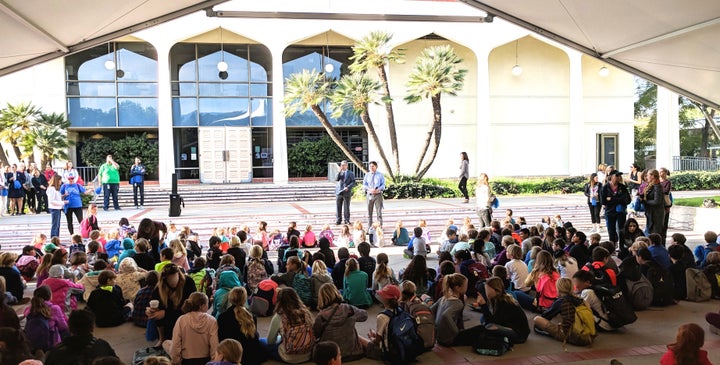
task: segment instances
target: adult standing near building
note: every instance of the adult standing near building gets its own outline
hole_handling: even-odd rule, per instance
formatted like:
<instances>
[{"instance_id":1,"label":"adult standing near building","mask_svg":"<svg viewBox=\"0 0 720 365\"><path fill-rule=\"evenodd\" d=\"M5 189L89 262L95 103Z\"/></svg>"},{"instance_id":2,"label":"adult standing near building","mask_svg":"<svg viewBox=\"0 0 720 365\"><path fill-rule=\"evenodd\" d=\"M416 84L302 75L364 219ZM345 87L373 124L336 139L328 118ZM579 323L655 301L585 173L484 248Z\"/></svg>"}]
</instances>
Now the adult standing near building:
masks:
<instances>
[{"instance_id":1,"label":"adult standing near building","mask_svg":"<svg viewBox=\"0 0 720 365\"><path fill-rule=\"evenodd\" d=\"M81 223L83 218L82 205L82 200L81 196L85 193L85 189L83 185L75 183L76 176L72 173L67 175L68 182L60 187L60 192L63 199L67 202L65 212L70 235L74 234L72 218L73 214L76 216L79 225Z\"/></svg>"},{"instance_id":2,"label":"adult standing near building","mask_svg":"<svg viewBox=\"0 0 720 365\"><path fill-rule=\"evenodd\" d=\"M100 181L103 185L104 199L103 209L107 211L109 207L109 200L112 195L113 205L115 210L120 210L118 202L118 194L120 178L119 177L119 166L113 159L112 155L107 155L105 164L101 165L98 173L99 175Z\"/></svg>"},{"instance_id":3,"label":"adult standing near building","mask_svg":"<svg viewBox=\"0 0 720 365\"><path fill-rule=\"evenodd\" d=\"M18 164L18 173L22 173L25 177L25 181L23 184L25 198L22 205L21 212L25 213L24 212L26 206L31 213L36 213L36 201L35 190L31 180L33 176L33 172L35 169L35 164L33 163L28 167L22 162Z\"/></svg>"},{"instance_id":4,"label":"adult standing near building","mask_svg":"<svg viewBox=\"0 0 720 365\"><path fill-rule=\"evenodd\" d=\"M665 210L666 212L663 190L660 180L660 173L656 170L653 169L648 171L646 176L647 186L642 197L645 206L646 218L645 236L655 233L662 236L663 226L665 219Z\"/></svg>"},{"instance_id":5,"label":"adult standing near building","mask_svg":"<svg viewBox=\"0 0 720 365\"><path fill-rule=\"evenodd\" d=\"M8 197L8 185L5 176L6 173L9 172L9 166L6 166L0 163L0 217L4 216L8 209L9 205L7 195Z\"/></svg>"},{"instance_id":6,"label":"adult standing near building","mask_svg":"<svg viewBox=\"0 0 720 365\"><path fill-rule=\"evenodd\" d=\"M21 210L23 205L23 200L25 195L23 186L26 182L24 173L18 172L17 165L13 164L11 167L10 172L5 172L5 178L8 188L8 197L10 201L10 211L11 215L20 215L25 213Z\"/></svg>"},{"instance_id":7,"label":"adult standing near building","mask_svg":"<svg viewBox=\"0 0 720 365\"><path fill-rule=\"evenodd\" d=\"M50 237L59 237L60 231L60 227L61 211L63 210L66 203L63 199L62 195L60 191L62 183L62 178L58 175L54 175L51 179L47 191L48 208L51 215L51 226Z\"/></svg>"},{"instance_id":8,"label":"adult standing near building","mask_svg":"<svg viewBox=\"0 0 720 365\"><path fill-rule=\"evenodd\" d=\"M612 171L607 177L608 182L602 186L601 195L602 203L605 208L606 227L608 232L609 240L614 243L618 243L619 233L623 228L625 224L627 214L626 210L627 206L630 202L630 194L625 186L621 181L622 172L616 171Z\"/></svg>"},{"instance_id":9,"label":"adult standing near building","mask_svg":"<svg viewBox=\"0 0 720 365\"><path fill-rule=\"evenodd\" d=\"M133 197L135 208L137 209L144 206L144 177L146 173L146 169L145 166L141 164L141 160L138 156L134 159L134 163L130 169L130 181L129 181L133 188Z\"/></svg>"},{"instance_id":10,"label":"adult standing near building","mask_svg":"<svg viewBox=\"0 0 720 365\"><path fill-rule=\"evenodd\" d=\"M340 170L336 178L337 183L336 190L336 224L340 225L344 220L344 224L350 224L350 203L352 196L352 189L355 185L355 176L353 172L348 169L348 162L344 160L340 162Z\"/></svg>"},{"instance_id":11,"label":"adult standing near building","mask_svg":"<svg viewBox=\"0 0 720 365\"><path fill-rule=\"evenodd\" d=\"M593 228L592 232L600 232L600 213L602 205L602 202L600 198L600 194L602 190L602 185L599 181L597 173L591 173L588 183L586 183L584 190L584 194L587 198L587 202L590 211Z\"/></svg>"},{"instance_id":12,"label":"adult standing near building","mask_svg":"<svg viewBox=\"0 0 720 365\"><path fill-rule=\"evenodd\" d=\"M667 168L662 167L659 171L659 176L660 184L662 187L665 206L665 215L662 227L661 235L664 241L666 238L669 225L670 210L672 206L672 201L671 197L672 185L671 181L669 179L670 173Z\"/></svg>"},{"instance_id":13,"label":"adult standing near building","mask_svg":"<svg viewBox=\"0 0 720 365\"><path fill-rule=\"evenodd\" d=\"M458 188L465 198L464 203L469 203L469 197L467 187L467 181L469 177L469 161L468 156L466 152L461 152L460 157L461 155L461 162L459 174L460 182L459 180Z\"/></svg>"},{"instance_id":14,"label":"adult standing near building","mask_svg":"<svg viewBox=\"0 0 720 365\"><path fill-rule=\"evenodd\" d=\"M69 181L68 176L72 175L76 178L80 177L79 176L78 171L75 169L72 161L66 161L64 171L63 169L62 176L62 183L66 185Z\"/></svg>"},{"instance_id":15,"label":"adult standing near building","mask_svg":"<svg viewBox=\"0 0 720 365\"><path fill-rule=\"evenodd\" d=\"M370 171L365 175L363 182L363 187L366 193L367 199L369 222L368 227L371 227L373 223L373 210L377 210L377 218L381 227L383 223L382 213L383 205L383 193L386 187L385 183L385 179L382 173L377 172L377 162L371 161L369 164Z\"/></svg>"},{"instance_id":16,"label":"adult standing near building","mask_svg":"<svg viewBox=\"0 0 720 365\"><path fill-rule=\"evenodd\" d=\"M476 191L477 209L477 213L480 219L479 228L490 227L492 219L492 205L495 198L493 193L489 184L489 179L488 174L482 173L479 176Z\"/></svg>"},{"instance_id":17,"label":"adult standing near building","mask_svg":"<svg viewBox=\"0 0 720 365\"><path fill-rule=\"evenodd\" d=\"M36 199L36 213L47 212L49 213L49 210L47 202L47 195L48 181L43 173L38 169L33 170L33 177L31 180L35 193Z\"/></svg>"}]
</instances>

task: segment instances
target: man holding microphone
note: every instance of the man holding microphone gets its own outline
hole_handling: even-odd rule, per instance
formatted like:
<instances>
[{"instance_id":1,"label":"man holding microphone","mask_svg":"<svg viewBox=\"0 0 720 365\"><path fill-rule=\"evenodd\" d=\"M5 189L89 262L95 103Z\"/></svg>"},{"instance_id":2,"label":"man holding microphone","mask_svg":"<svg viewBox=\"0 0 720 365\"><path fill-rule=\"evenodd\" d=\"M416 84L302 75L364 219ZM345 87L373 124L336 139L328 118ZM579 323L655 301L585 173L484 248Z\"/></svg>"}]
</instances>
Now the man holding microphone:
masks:
<instances>
[{"instance_id":1,"label":"man holding microphone","mask_svg":"<svg viewBox=\"0 0 720 365\"><path fill-rule=\"evenodd\" d=\"M355 176L353 172L348 170L348 163L344 159L340 164L340 170L336 178L337 183L336 190L336 224L339 225L343 222L344 217L344 224L350 224L350 203L352 196L352 189L355 184Z\"/></svg>"}]
</instances>

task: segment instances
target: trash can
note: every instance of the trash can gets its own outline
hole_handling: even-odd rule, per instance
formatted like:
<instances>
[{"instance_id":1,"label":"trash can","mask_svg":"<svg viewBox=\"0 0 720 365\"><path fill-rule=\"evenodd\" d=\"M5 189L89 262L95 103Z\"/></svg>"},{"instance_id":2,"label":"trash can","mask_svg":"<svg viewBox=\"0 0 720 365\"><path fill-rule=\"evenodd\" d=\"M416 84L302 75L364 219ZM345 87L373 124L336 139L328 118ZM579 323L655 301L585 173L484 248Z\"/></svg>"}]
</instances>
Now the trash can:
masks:
<instances>
[{"instance_id":1,"label":"trash can","mask_svg":"<svg viewBox=\"0 0 720 365\"><path fill-rule=\"evenodd\" d=\"M181 212L181 204L183 209L184 208L184 204L183 200L179 194L170 194L170 198L169 217L175 217L180 216Z\"/></svg>"}]
</instances>

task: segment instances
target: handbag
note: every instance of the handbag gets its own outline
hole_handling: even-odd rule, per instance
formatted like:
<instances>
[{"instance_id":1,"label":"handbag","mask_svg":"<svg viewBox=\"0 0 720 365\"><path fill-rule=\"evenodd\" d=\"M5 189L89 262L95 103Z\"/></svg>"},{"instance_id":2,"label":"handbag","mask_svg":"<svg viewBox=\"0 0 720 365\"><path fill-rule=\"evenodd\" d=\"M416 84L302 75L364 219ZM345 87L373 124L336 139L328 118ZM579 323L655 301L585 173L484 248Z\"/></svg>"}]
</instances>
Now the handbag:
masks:
<instances>
[{"instance_id":1,"label":"handbag","mask_svg":"<svg viewBox=\"0 0 720 365\"><path fill-rule=\"evenodd\" d=\"M664 194L664 206L667 207L671 207L673 204L671 197L671 193L667 193L669 194Z\"/></svg>"}]
</instances>

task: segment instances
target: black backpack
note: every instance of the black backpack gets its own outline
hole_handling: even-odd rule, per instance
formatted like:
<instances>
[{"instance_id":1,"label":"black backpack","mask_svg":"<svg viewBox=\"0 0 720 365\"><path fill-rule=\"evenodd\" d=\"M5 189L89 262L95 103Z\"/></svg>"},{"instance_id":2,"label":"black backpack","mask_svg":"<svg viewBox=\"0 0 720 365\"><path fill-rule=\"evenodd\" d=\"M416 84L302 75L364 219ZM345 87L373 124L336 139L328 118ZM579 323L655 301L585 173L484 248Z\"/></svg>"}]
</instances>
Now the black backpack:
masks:
<instances>
[{"instance_id":1,"label":"black backpack","mask_svg":"<svg viewBox=\"0 0 720 365\"><path fill-rule=\"evenodd\" d=\"M384 349L384 359L391 364L404 364L415 361L417 357L424 352L424 342L417 333L415 319L408 312L404 311L400 308L397 308L396 313L386 309L381 313L390 317L387 332L388 340L387 338L388 348Z\"/></svg>"},{"instance_id":2,"label":"black backpack","mask_svg":"<svg viewBox=\"0 0 720 365\"><path fill-rule=\"evenodd\" d=\"M658 265L655 264L650 266L647 273L647 278L650 282L653 288L653 298L652 305L657 306L667 306L674 303L674 287L671 275L669 271L664 269Z\"/></svg>"},{"instance_id":3,"label":"black backpack","mask_svg":"<svg viewBox=\"0 0 720 365\"><path fill-rule=\"evenodd\" d=\"M584 265L588 272L592 274L593 278L591 282L593 289L597 287L613 289L613 285L611 280L607 272L607 266L603 266L596 269L590 261Z\"/></svg>"},{"instance_id":4,"label":"black backpack","mask_svg":"<svg viewBox=\"0 0 720 365\"><path fill-rule=\"evenodd\" d=\"M595 313L603 321L603 317L607 317L607 323L614 328L619 328L636 321L637 317L632 307L623 294L621 290L599 287L593 290L600 300L605 311L605 315Z\"/></svg>"}]
</instances>

